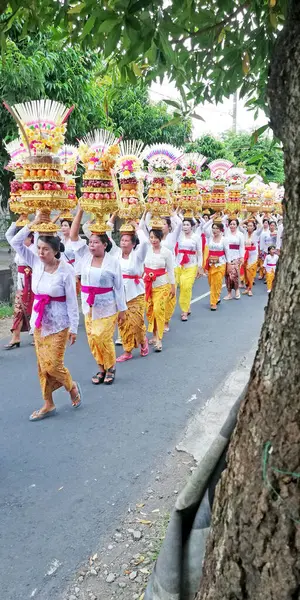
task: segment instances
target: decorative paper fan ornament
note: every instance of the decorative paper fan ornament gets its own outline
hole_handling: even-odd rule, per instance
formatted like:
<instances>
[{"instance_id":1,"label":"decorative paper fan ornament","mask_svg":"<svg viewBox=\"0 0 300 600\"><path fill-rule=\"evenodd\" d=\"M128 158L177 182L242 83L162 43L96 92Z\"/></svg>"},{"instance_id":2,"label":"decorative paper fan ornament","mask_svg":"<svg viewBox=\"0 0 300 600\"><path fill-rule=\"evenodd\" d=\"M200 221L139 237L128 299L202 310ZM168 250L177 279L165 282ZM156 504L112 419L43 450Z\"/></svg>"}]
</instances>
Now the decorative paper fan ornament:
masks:
<instances>
[{"instance_id":1,"label":"decorative paper fan ornament","mask_svg":"<svg viewBox=\"0 0 300 600\"><path fill-rule=\"evenodd\" d=\"M16 104L10 107L6 102L4 104L16 121L18 125L23 144L28 148L29 152L39 157L50 154L56 154L64 142L64 137L66 130L66 122L74 107L68 108L61 103L51 100L39 100Z\"/></svg>"},{"instance_id":2,"label":"decorative paper fan ornament","mask_svg":"<svg viewBox=\"0 0 300 600\"><path fill-rule=\"evenodd\" d=\"M181 157L179 162L183 169L187 169L191 171L194 175L198 174L201 170L201 168L208 158L199 153L193 152L189 153L186 153Z\"/></svg>"},{"instance_id":3,"label":"decorative paper fan ornament","mask_svg":"<svg viewBox=\"0 0 300 600\"><path fill-rule=\"evenodd\" d=\"M149 171L166 172L171 168L175 168L178 160L183 154L182 150L170 144L154 144L146 147L143 153L143 159L149 163L148 169Z\"/></svg>"},{"instance_id":4,"label":"decorative paper fan ornament","mask_svg":"<svg viewBox=\"0 0 300 600\"><path fill-rule=\"evenodd\" d=\"M112 214L117 208L118 187L112 170L120 153L120 149L118 144L119 140L111 132L101 129L89 133L80 143L78 151L86 170L83 180L82 196L80 200L83 209L96 215L96 221L91 230L94 233L105 233L107 226L105 222L105 214Z\"/></svg>"},{"instance_id":5,"label":"decorative paper fan ornament","mask_svg":"<svg viewBox=\"0 0 300 600\"><path fill-rule=\"evenodd\" d=\"M10 156L10 160L8 164L7 164L5 168L13 172L17 175L21 175L22 170L24 161L28 156L28 151L20 138L17 138L12 141L8 143L3 142L5 148L7 152Z\"/></svg>"},{"instance_id":6,"label":"decorative paper fan ornament","mask_svg":"<svg viewBox=\"0 0 300 600\"><path fill-rule=\"evenodd\" d=\"M226 178L227 173L229 170L233 165L234 164L229 161L224 159L217 159L208 164L208 168L210 169L212 179L222 180Z\"/></svg>"},{"instance_id":7,"label":"decorative paper fan ornament","mask_svg":"<svg viewBox=\"0 0 300 600\"><path fill-rule=\"evenodd\" d=\"M142 153L144 145L141 141L129 140L120 143L120 157L116 160L115 171L119 174L120 186L120 192L118 193L119 205L119 216L126 221L120 228L120 233L132 233L136 230L130 221L138 219L142 213L144 201L143 200L143 190L142 173L141 169L142 165Z\"/></svg>"}]
</instances>

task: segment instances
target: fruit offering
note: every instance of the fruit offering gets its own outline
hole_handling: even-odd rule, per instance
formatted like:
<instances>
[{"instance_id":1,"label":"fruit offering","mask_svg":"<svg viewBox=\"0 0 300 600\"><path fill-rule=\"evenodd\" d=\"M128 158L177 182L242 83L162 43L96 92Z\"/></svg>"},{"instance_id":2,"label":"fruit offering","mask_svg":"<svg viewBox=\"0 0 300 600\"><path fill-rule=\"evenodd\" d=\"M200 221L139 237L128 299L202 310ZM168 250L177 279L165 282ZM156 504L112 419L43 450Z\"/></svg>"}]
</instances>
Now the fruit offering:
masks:
<instances>
[{"instance_id":1,"label":"fruit offering","mask_svg":"<svg viewBox=\"0 0 300 600\"><path fill-rule=\"evenodd\" d=\"M187 153L181 159L180 163L183 168L181 175L181 181L179 189L180 195L180 199L179 204L185 215L189 214L190 218L201 210L202 204L201 197L197 183L197 178L200 174L202 164L205 162L206 158L202 155L195 153Z\"/></svg>"},{"instance_id":2,"label":"fruit offering","mask_svg":"<svg viewBox=\"0 0 300 600\"><path fill-rule=\"evenodd\" d=\"M150 180L147 199L148 209L155 218L157 223L157 217L164 216L169 216L172 210L172 202L171 195L173 191L173 186L174 174L178 160L182 153L181 150L168 144L156 144L146 148L143 153L143 158L148 164L148 169Z\"/></svg>"},{"instance_id":3,"label":"fruit offering","mask_svg":"<svg viewBox=\"0 0 300 600\"><path fill-rule=\"evenodd\" d=\"M126 221L121 227L120 232L133 232L134 228L130 221L138 219L143 211L144 203L143 195L142 166L141 154L144 146L142 142L138 142L134 140L131 140L120 143L120 156L116 162L115 170L119 175L119 181L120 189L118 194L119 204L119 216Z\"/></svg>"}]
</instances>

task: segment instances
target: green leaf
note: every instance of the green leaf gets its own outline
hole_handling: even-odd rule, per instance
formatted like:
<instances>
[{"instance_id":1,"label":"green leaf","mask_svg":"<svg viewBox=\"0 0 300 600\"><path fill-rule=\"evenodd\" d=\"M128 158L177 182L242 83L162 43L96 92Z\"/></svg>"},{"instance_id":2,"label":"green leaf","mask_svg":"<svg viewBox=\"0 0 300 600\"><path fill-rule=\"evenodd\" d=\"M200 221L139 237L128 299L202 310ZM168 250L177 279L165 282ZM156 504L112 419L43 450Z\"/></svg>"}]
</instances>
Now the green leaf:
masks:
<instances>
[{"instance_id":1,"label":"green leaf","mask_svg":"<svg viewBox=\"0 0 300 600\"><path fill-rule=\"evenodd\" d=\"M182 120L182 118L178 116L179 117L175 117L160 127L161 130L171 126L179 124Z\"/></svg>"},{"instance_id":2,"label":"green leaf","mask_svg":"<svg viewBox=\"0 0 300 600\"><path fill-rule=\"evenodd\" d=\"M194 119L195 119L205 122L205 119L201 117L201 116L196 113L190 113L190 117Z\"/></svg>"},{"instance_id":3,"label":"green leaf","mask_svg":"<svg viewBox=\"0 0 300 600\"><path fill-rule=\"evenodd\" d=\"M181 106L180 103L177 102L173 100L169 99L163 99L163 103L164 102L169 105L180 110L181 110Z\"/></svg>"},{"instance_id":4,"label":"green leaf","mask_svg":"<svg viewBox=\"0 0 300 600\"><path fill-rule=\"evenodd\" d=\"M118 17L112 17L102 22L98 29L98 32L108 33L112 31L116 25L117 24L119 23Z\"/></svg>"},{"instance_id":5,"label":"green leaf","mask_svg":"<svg viewBox=\"0 0 300 600\"><path fill-rule=\"evenodd\" d=\"M85 38L91 31L93 28L95 24L96 18L97 17L93 15L88 19L83 28L81 36L81 39Z\"/></svg>"},{"instance_id":6,"label":"green leaf","mask_svg":"<svg viewBox=\"0 0 300 600\"><path fill-rule=\"evenodd\" d=\"M133 63L132 66L132 70L133 68L134 73L137 77L141 77L143 74L143 72L137 63Z\"/></svg>"},{"instance_id":7,"label":"green leaf","mask_svg":"<svg viewBox=\"0 0 300 600\"><path fill-rule=\"evenodd\" d=\"M265 125L260 127L260 128L253 132L252 136L251 137L251 145L254 145L257 141L259 136L261 136L269 127L269 123Z\"/></svg>"},{"instance_id":8,"label":"green leaf","mask_svg":"<svg viewBox=\"0 0 300 600\"><path fill-rule=\"evenodd\" d=\"M261 154L258 154L254 156L249 159L247 159L247 164L253 164L257 162L263 158L265 157Z\"/></svg>"},{"instance_id":9,"label":"green leaf","mask_svg":"<svg viewBox=\"0 0 300 600\"><path fill-rule=\"evenodd\" d=\"M121 25L119 22L112 30L107 38L105 45L104 54L105 58L107 58L113 52L117 45L120 38L121 32Z\"/></svg>"},{"instance_id":10,"label":"green leaf","mask_svg":"<svg viewBox=\"0 0 300 600\"><path fill-rule=\"evenodd\" d=\"M85 2L81 2L72 8L68 10L68 14L79 14L85 6Z\"/></svg>"}]
</instances>

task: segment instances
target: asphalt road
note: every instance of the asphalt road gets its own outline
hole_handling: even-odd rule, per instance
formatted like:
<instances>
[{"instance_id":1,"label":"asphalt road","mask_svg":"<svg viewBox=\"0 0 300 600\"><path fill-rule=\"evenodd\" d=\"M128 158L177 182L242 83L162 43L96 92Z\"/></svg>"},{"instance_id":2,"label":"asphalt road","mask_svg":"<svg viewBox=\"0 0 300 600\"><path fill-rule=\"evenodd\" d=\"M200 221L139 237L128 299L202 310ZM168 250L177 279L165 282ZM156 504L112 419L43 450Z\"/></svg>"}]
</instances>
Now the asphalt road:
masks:
<instances>
[{"instance_id":1,"label":"asphalt road","mask_svg":"<svg viewBox=\"0 0 300 600\"><path fill-rule=\"evenodd\" d=\"M173 449L192 411L197 411L258 339L267 299L266 286L259 282L254 289L254 297L223 303L217 313L210 312L208 296L193 302L192 315L188 323L180 323L178 307L173 319L171 332L165 337L163 352L142 359L138 356L129 363L119 365L115 384L111 387L93 386L90 380L96 369L88 348L84 330L81 325L76 345L67 351L66 362L74 378L80 381L84 396L83 406L77 412L71 409L68 394L60 390L55 394L59 413L55 418L32 424L27 420L33 410L41 406L40 391L35 362L35 352L26 335L20 350L0 353L1 396L0 411L1 434L0 447L0 597L6 600L25 600L31 597L40 600L56 600L75 568L99 546L102 536L115 528L130 503L140 498L150 479L151 470L159 467L167 452ZM207 292L207 282L203 280L195 284L194 299ZM191 403L186 402L198 390L198 399Z\"/></svg>"}]
</instances>

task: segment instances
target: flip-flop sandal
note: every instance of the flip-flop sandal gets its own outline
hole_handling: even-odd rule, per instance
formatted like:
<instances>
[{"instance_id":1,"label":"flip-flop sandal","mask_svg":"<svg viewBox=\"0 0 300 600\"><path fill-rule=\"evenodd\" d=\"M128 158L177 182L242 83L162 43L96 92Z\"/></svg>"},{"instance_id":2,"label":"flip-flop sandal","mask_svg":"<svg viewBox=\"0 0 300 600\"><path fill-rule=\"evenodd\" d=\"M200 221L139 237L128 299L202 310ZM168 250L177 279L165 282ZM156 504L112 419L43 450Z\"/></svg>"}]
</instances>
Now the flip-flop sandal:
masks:
<instances>
[{"instance_id":1,"label":"flip-flop sandal","mask_svg":"<svg viewBox=\"0 0 300 600\"><path fill-rule=\"evenodd\" d=\"M145 357L149 355L149 344L147 338L146 339L145 345L143 348L141 345L141 349L140 354L142 357Z\"/></svg>"},{"instance_id":2,"label":"flip-flop sandal","mask_svg":"<svg viewBox=\"0 0 300 600\"><path fill-rule=\"evenodd\" d=\"M29 418L29 420L33 422L42 420L56 415L56 408L55 408L50 411L49 411L42 413L41 414L39 410L33 412L32 414Z\"/></svg>"},{"instance_id":3,"label":"flip-flop sandal","mask_svg":"<svg viewBox=\"0 0 300 600\"><path fill-rule=\"evenodd\" d=\"M132 359L133 359L133 355L131 353L128 357L126 354L123 354L119 356L116 360L117 363L120 363L128 361Z\"/></svg>"},{"instance_id":4,"label":"flip-flop sandal","mask_svg":"<svg viewBox=\"0 0 300 600\"><path fill-rule=\"evenodd\" d=\"M161 352L162 352L162 346L161 344L159 345L156 344L154 347L154 351L158 353Z\"/></svg>"},{"instance_id":5,"label":"flip-flop sandal","mask_svg":"<svg viewBox=\"0 0 300 600\"><path fill-rule=\"evenodd\" d=\"M80 384L77 381L76 383L78 391L78 392L74 400L72 400L72 407L75 409L79 408L81 406L82 400L82 392ZM76 401L79 396L79 402L76 402Z\"/></svg>"},{"instance_id":6,"label":"flip-flop sandal","mask_svg":"<svg viewBox=\"0 0 300 600\"><path fill-rule=\"evenodd\" d=\"M183 322L187 322L188 320L188 316L186 316L182 315L181 318L182 323Z\"/></svg>"},{"instance_id":7,"label":"flip-flop sandal","mask_svg":"<svg viewBox=\"0 0 300 600\"><path fill-rule=\"evenodd\" d=\"M104 383L106 385L111 385L114 381L115 379L116 369L108 369L105 376Z\"/></svg>"},{"instance_id":8,"label":"flip-flop sandal","mask_svg":"<svg viewBox=\"0 0 300 600\"><path fill-rule=\"evenodd\" d=\"M155 338L150 338L152 339L148 340L148 344L151 345L155 345L156 341Z\"/></svg>"},{"instance_id":9,"label":"flip-flop sandal","mask_svg":"<svg viewBox=\"0 0 300 600\"><path fill-rule=\"evenodd\" d=\"M103 383L105 378L106 372L104 371L100 371L102 372L97 372L97 374L96 375L92 377L92 382L94 385L98 385ZM93 381L93 379L97 379L97 381Z\"/></svg>"}]
</instances>

